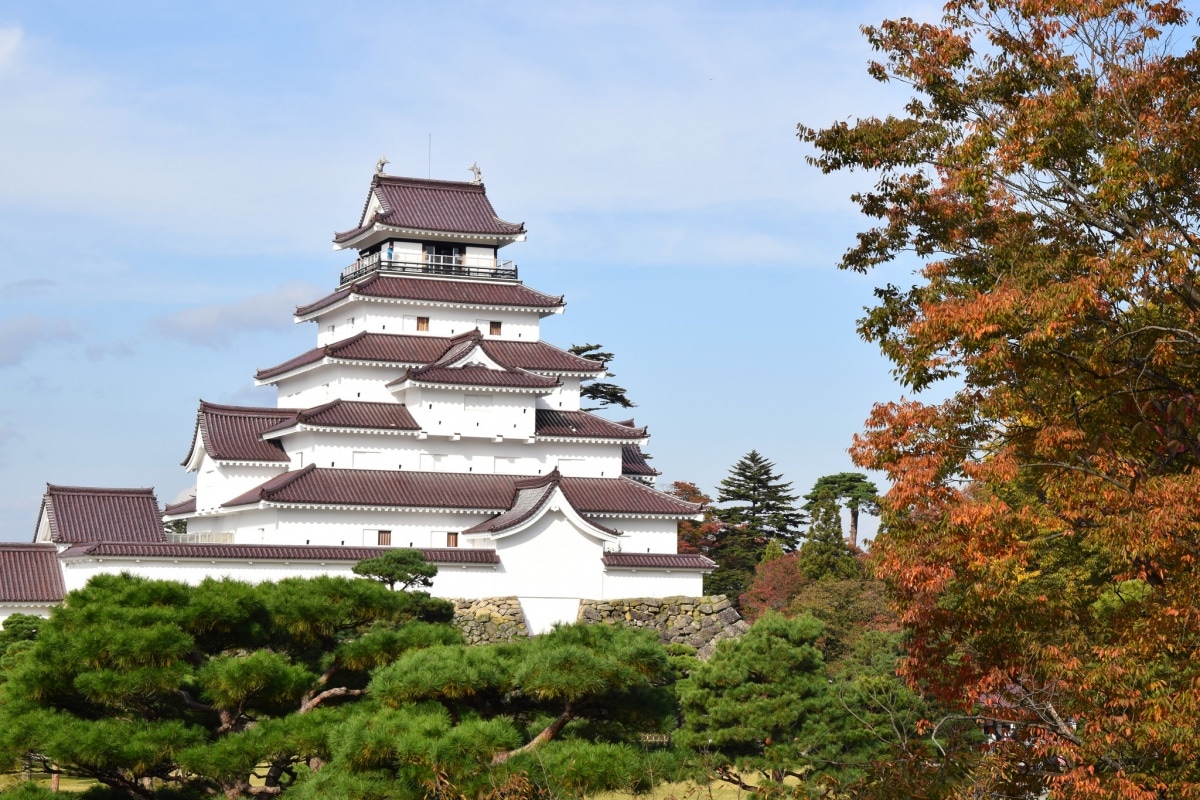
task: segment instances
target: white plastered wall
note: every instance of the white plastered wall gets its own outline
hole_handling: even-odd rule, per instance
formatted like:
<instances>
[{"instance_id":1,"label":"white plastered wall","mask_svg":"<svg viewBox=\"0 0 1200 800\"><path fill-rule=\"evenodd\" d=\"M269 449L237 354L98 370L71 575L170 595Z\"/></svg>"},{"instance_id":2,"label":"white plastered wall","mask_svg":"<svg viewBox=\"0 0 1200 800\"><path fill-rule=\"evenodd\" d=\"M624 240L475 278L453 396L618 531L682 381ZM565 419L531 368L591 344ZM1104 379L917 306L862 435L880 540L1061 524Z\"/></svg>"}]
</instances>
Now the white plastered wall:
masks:
<instances>
[{"instance_id":1,"label":"white plastered wall","mask_svg":"<svg viewBox=\"0 0 1200 800\"><path fill-rule=\"evenodd\" d=\"M287 463L276 466L247 466L221 463L213 460L205 453L201 457L197 472L196 494L197 510L207 510L219 507L223 503L234 498L274 477L287 471Z\"/></svg>"}]
</instances>

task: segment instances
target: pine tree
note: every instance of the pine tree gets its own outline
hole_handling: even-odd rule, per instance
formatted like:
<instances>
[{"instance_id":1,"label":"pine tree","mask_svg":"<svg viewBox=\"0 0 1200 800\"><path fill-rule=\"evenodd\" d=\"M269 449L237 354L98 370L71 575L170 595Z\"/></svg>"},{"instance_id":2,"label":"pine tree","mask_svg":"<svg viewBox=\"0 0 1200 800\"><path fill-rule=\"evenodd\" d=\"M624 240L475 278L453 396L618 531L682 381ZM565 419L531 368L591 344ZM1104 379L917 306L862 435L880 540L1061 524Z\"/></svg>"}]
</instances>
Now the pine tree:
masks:
<instances>
[{"instance_id":1,"label":"pine tree","mask_svg":"<svg viewBox=\"0 0 1200 800\"><path fill-rule=\"evenodd\" d=\"M791 492L791 483L782 481L782 476L774 471L775 465L753 449L738 461L719 485L718 502L734 504L727 507L715 509L716 516L722 523L708 554L719 566L706 580L705 591L711 594L724 594L733 599L745 592L769 542L777 541L785 551L794 549L799 539L798 527L804 517L795 507L796 496Z\"/></svg>"},{"instance_id":2,"label":"pine tree","mask_svg":"<svg viewBox=\"0 0 1200 800\"><path fill-rule=\"evenodd\" d=\"M850 512L849 543L852 549L858 547L858 526L860 511L874 516L879 513L879 488L861 472L844 472L825 476L818 479L810 492L803 497L807 501L802 509L811 512L820 494L827 492Z\"/></svg>"},{"instance_id":3,"label":"pine tree","mask_svg":"<svg viewBox=\"0 0 1200 800\"><path fill-rule=\"evenodd\" d=\"M626 389L616 384L598 381L594 378L585 378L582 382L580 393L581 398L598 402L599 406L583 408L584 412L600 410L610 405L615 405L625 408L633 408L636 404L627 398ZM586 359L607 363L612 361L614 357L612 353L603 350L603 344L572 345L568 350L573 354ZM610 371L607 377L616 377Z\"/></svg>"}]
</instances>

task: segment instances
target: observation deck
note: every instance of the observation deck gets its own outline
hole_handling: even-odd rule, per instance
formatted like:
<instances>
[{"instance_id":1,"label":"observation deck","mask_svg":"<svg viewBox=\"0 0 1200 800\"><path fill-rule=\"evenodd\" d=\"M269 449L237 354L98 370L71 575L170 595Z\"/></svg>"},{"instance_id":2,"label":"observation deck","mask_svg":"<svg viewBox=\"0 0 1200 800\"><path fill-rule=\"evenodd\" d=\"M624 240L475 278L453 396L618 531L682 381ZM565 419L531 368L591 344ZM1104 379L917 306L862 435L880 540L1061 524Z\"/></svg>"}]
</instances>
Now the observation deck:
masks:
<instances>
[{"instance_id":1,"label":"observation deck","mask_svg":"<svg viewBox=\"0 0 1200 800\"><path fill-rule=\"evenodd\" d=\"M383 258L378 252L360 258L342 270L340 277L340 285L346 285L374 272L435 275L444 277L483 278L491 280L518 281L518 267L513 261L503 261L496 258L464 255L398 254L391 259Z\"/></svg>"}]
</instances>

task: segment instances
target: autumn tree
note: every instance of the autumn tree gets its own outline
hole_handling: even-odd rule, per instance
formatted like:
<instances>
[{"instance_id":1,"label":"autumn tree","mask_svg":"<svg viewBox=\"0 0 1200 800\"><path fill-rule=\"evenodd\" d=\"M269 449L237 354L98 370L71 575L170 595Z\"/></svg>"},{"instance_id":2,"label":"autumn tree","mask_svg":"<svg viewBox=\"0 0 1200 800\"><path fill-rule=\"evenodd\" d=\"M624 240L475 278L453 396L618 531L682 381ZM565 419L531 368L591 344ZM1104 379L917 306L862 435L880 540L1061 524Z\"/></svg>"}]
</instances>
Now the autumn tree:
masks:
<instances>
[{"instance_id":1,"label":"autumn tree","mask_svg":"<svg viewBox=\"0 0 1200 800\"><path fill-rule=\"evenodd\" d=\"M597 406L581 409L585 411L597 411L612 405L628 409L637 405L628 399L626 389L616 384L593 378L584 378L580 388L580 398L598 403ZM606 365L614 359L613 353L604 351L602 344L573 345L568 349L572 354L587 359L604 363ZM606 377L616 377L610 371Z\"/></svg>"},{"instance_id":2,"label":"autumn tree","mask_svg":"<svg viewBox=\"0 0 1200 800\"><path fill-rule=\"evenodd\" d=\"M1042 2L952 0L936 25L901 18L863 29L879 56L870 74L912 89L901 114L799 130L822 171L868 169L875 185L854 197L865 214L880 223L860 234L841 266L863 272L911 254L925 262L912 286L882 285L858 330L894 362L897 377L916 393L952 378L946 401L901 400L876 406L852 451L859 467L884 471L893 485L882 502L883 532L873 546L879 571L896 591L908 635L905 673L960 714L1013 733L977 756L964 797L1049 793L1062 798L1152 798L1200 796L1200 692L1200 605L1195 543L1200 536L1200 150L1200 47L1188 31L1189 15L1178 1Z\"/></svg>"},{"instance_id":3,"label":"autumn tree","mask_svg":"<svg viewBox=\"0 0 1200 800\"><path fill-rule=\"evenodd\" d=\"M860 512L874 515L878 514L878 488L865 474L858 472L843 472L819 477L810 492L804 496L805 503L802 509L811 513L818 499L824 494L828 494L847 509L850 521L849 542L852 548L858 548L858 529Z\"/></svg>"},{"instance_id":4,"label":"autumn tree","mask_svg":"<svg viewBox=\"0 0 1200 800\"><path fill-rule=\"evenodd\" d=\"M716 518L712 505L712 498L701 490L696 484L683 481L675 481L666 489L666 493L690 503L703 504L703 519L699 522L691 520L680 520L677 525L677 552L690 554L707 552L715 541L721 524Z\"/></svg>"}]
</instances>

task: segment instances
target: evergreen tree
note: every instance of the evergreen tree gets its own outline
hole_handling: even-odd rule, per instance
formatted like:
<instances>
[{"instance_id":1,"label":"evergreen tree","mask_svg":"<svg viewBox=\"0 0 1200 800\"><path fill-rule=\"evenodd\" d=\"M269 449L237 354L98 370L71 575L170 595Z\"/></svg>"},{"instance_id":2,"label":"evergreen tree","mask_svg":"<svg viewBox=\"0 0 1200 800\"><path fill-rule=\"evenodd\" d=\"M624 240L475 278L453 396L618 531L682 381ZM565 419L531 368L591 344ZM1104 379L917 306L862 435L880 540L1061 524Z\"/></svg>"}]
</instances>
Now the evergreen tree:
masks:
<instances>
[{"instance_id":1,"label":"evergreen tree","mask_svg":"<svg viewBox=\"0 0 1200 800\"><path fill-rule=\"evenodd\" d=\"M799 570L808 580L861 578L862 569L855 554L851 551L843 537L839 507L833 495L823 491L811 504L813 519L802 546L799 551Z\"/></svg>"},{"instance_id":2,"label":"evergreen tree","mask_svg":"<svg viewBox=\"0 0 1200 800\"><path fill-rule=\"evenodd\" d=\"M114 793L149 800L165 789L174 797L277 795L328 759L327 729L359 703L371 671L414 648L461 641L461 635L445 622L453 613L452 605L419 592L392 592L379 582L325 576L251 585L229 580L207 580L196 586L124 575L98 575L41 622L34 641L8 646L0 689L0 761L21 761L54 775L59 769L99 782Z\"/></svg>"},{"instance_id":3,"label":"evergreen tree","mask_svg":"<svg viewBox=\"0 0 1200 800\"><path fill-rule=\"evenodd\" d=\"M753 449L738 461L719 485L718 502L733 504L715 510L715 515L722 524L715 534L709 554L719 566L706 580L705 591L711 594L724 594L733 599L740 598L748 586L769 542L775 540L786 550L794 549L799 539L798 528L804 517L795 507L796 496L791 492L791 483L783 481L781 475L774 472L774 464Z\"/></svg>"},{"instance_id":4,"label":"evergreen tree","mask_svg":"<svg viewBox=\"0 0 1200 800\"><path fill-rule=\"evenodd\" d=\"M581 398L597 402L599 406L583 408L584 412L600 410L610 405L615 405L624 408L631 408L637 405L628 399L625 388L612 383L602 382L594 378L585 378L582 382L580 393ZM582 345L573 345L568 349L573 354L586 359L607 363L613 360L614 354L603 350L603 345L590 343ZM607 377L616 377L610 371Z\"/></svg>"},{"instance_id":5,"label":"evergreen tree","mask_svg":"<svg viewBox=\"0 0 1200 800\"><path fill-rule=\"evenodd\" d=\"M845 472L823 476L818 479L810 492L804 496L806 503L802 508L810 512L821 493L828 493L837 501L841 502L850 514L849 544L853 549L858 547L858 528L860 511L876 516L879 512L879 492L877 486L867 478L865 474L857 472Z\"/></svg>"}]
</instances>

